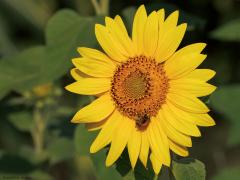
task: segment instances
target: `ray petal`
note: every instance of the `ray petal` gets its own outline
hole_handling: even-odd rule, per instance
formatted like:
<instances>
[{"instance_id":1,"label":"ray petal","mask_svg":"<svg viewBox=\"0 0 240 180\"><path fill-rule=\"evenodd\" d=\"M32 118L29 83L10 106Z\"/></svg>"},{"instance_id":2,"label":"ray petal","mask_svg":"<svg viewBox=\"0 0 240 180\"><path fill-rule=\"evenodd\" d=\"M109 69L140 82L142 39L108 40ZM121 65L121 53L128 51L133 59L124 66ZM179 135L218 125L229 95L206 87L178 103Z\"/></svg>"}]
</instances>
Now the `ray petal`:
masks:
<instances>
[{"instance_id":1,"label":"ray petal","mask_svg":"<svg viewBox=\"0 0 240 180\"><path fill-rule=\"evenodd\" d=\"M144 37L143 41L144 43L144 51L146 55L146 56L150 57L154 57L153 56L156 50L158 42L158 19L159 21L158 15L154 10L149 16L147 19L144 32Z\"/></svg>"},{"instance_id":2,"label":"ray petal","mask_svg":"<svg viewBox=\"0 0 240 180\"><path fill-rule=\"evenodd\" d=\"M109 78L84 78L80 79L79 77L78 81L75 82L65 87L68 91L78 94L87 95L94 95L105 92L110 90L111 83L111 79Z\"/></svg>"},{"instance_id":3,"label":"ray petal","mask_svg":"<svg viewBox=\"0 0 240 180\"><path fill-rule=\"evenodd\" d=\"M172 103L179 108L180 108L186 111L194 113L205 113L209 112L209 110L207 106L200 100L194 96L193 96L189 94L185 95L187 94L178 94L169 92L167 96L167 100L168 100Z\"/></svg>"},{"instance_id":4,"label":"ray petal","mask_svg":"<svg viewBox=\"0 0 240 180\"><path fill-rule=\"evenodd\" d=\"M97 137L92 144L90 148L90 152L93 153L97 152L98 151L104 147L111 142L112 139L118 127L121 123L122 119L122 115L116 110L115 110L112 115L108 118L106 122L103 126L102 130L100 132Z\"/></svg>"},{"instance_id":5,"label":"ray petal","mask_svg":"<svg viewBox=\"0 0 240 180\"><path fill-rule=\"evenodd\" d=\"M144 166L147 167L147 163L149 152L149 143L147 135L145 131L144 130L141 134L141 148L139 157Z\"/></svg>"},{"instance_id":6,"label":"ray petal","mask_svg":"<svg viewBox=\"0 0 240 180\"><path fill-rule=\"evenodd\" d=\"M109 93L106 93L95 100L90 104L86 106L77 112L74 116L71 122L74 123L85 123L98 122L106 118L114 111L115 107L114 103L113 102Z\"/></svg>"},{"instance_id":7,"label":"ray petal","mask_svg":"<svg viewBox=\"0 0 240 180\"><path fill-rule=\"evenodd\" d=\"M74 58L72 61L76 68L83 72L83 73L87 74L91 76L98 77L112 77L114 72L116 68L116 65L110 60L103 60L93 59L82 57L84 58Z\"/></svg>"},{"instance_id":8,"label":"ray petal","mask_svg":"<svg viewBox=\"0 0 240 180\"><path fill-rule=\"evenodd\" d=\"M146 24L147 19L147 15L146 10L144 6L145 5L141 5L138 9L135 15L133 25L132 34L132 38L134 46L138 49L137 50L138 55L140 55L142 54L144 49L143 46L144 29Z\"/></svg>"},{"instance_id":9,"label":"ray petal","mask_svg":"<svg viewBox=\"0 0 240 180\"><path fill-rule=\"evenodd\" d=\"M107 28L102 25L98 24L96 24L95 27L95 31L96 37L99 43L105 52L113 59L120 62L126 61L129 58L124 54L126 54L124 50L123 50L121 46L119 46L118 41L115 41L111 36Z\"/></svg>"},{"instance_id":10,"label":"ray petal","mask_svg":"<svg viewBox=\"0 0 240 180\"><path fill-rule=\"evenodd\" d=\"M134 128L132 130L131 137L129 138L128 145L128 151L131 164L132 168L134 169L135 166L140 152L141 144L141 133L138 129Z\"/></svg>"},{"instance_id":11,"label":"ray petal","mask_svg":"<svg viewBox=\"0 0 240 180\"><path fill-rule=\"evenodd\" d=\"M115 134L113 137L111 145L106 161L106 166L111 166L119 157L123 151L125 147L126 146L131 134L133 128L135 128L135 126L134 121L126 117L123 117L121 121L122 121L118 128L116 129Z\"/></svg>"}]
</instances>

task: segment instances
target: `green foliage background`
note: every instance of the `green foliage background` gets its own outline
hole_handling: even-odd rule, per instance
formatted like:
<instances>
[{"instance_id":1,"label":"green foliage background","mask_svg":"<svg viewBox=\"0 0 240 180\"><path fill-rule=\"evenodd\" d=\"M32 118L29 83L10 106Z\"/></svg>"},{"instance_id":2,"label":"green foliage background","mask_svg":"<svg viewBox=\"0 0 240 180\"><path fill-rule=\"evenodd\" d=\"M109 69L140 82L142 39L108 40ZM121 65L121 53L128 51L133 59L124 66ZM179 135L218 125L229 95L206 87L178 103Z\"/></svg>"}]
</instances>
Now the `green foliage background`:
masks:
<instances>
[{"instance_id":1,"label":"green foliage background","mask_svg":"<svg viewBox=\"0 0 240 180\"><path fill-rule=\"evenodd\" d=\"M94 97L79 96L66 92L63 87L73 81L69 74L69 70L72 66L70 59L77 56L76 48L80 46L98 47L94 34L94 24L103 22L103 13L96 14L93 6L90 0L0 0L0 178L23 179L29 178L42 180L55 179L63 180L68 179L154 179L198 180L206 179L215 180L239 179L240 175L240 58L240 2L236 0L193 0L189 1L181 0L132 0L128 1L110 0L109 11L104 11L112 17L118 14L124 17L125 23L130 31L134 12L139 5L145 4L149 11L164 8L168 14L175 10L180 8L180 22L188 22L188 30L182 45L198 42L204 42L208 44L206 51L209 58L200 66L216 70L217 74L212 83L218 86L217 92L205 99L212 110L211 114L216 121L217 126L209 128L201 128L202 138L193 138L193 146L190 150L190 158L175 157L171 169L163 167L160 175L155 177L150 166L147 172L139 163L134 171L130 171L130 166L126 151L114 166L110 168L105 168L104 164L107 148L96 154L89 154L89 147L97 133L88 132L83 125L74 125L69 122L75 111L92 101Z\"/></svg>"}]
</instances>

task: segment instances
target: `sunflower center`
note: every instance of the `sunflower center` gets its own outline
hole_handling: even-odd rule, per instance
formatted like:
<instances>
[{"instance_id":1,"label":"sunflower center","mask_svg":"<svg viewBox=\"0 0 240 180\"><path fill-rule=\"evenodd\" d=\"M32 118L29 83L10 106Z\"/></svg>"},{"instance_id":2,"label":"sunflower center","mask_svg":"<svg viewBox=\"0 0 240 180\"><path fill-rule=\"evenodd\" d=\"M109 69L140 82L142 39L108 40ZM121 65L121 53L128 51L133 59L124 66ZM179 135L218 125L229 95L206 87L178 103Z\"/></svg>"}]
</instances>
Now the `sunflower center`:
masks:
<instances>
[{"instance_id":1,"label":"sunflower center","mask_svg":"<svg viewBox=\"0 0 240 180\"><path fill-rule=\"evenodd\" d=\"M163 64L157 63L154 59L148 58L144 56L136 56L138 57L129 58L129 60L118 67L114 75L112 80L111 91L111 95L119 111L124 115L132 119L145 121L151 117L156 116L161 106L161 105L165 103L167 93L169 85L168 84L168 79L163 68Z\"/></svg>"},{"instance_id":2,"label":"sunflower center","mask_svg":"<svg viewBox=\"0 0 240 180\"><path fill-rule=\"evenodd\" d=\"M147 88L148 87L147 84L146 76L141 72L140 71L136 71L129 74L123 82L123 86L122 86L124 91L125 91L126 96L130 97L128 98L138 99L142 97L146 94Z\"/></svg>"}]
</instances>

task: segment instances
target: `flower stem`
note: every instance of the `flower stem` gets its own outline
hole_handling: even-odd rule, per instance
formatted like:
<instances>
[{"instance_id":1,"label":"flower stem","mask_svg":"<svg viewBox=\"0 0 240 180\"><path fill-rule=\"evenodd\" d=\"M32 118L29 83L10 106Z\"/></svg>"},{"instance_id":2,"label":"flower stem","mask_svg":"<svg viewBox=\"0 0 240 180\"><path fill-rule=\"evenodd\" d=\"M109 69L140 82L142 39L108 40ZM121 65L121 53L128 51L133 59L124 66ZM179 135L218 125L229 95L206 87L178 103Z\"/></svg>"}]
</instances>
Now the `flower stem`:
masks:
<instances>
[{"instance_id":1,"label":"flower stem","mask_svg":"<svg viewBox=\"0 0 240 180\"><path fill-rule=\"evenodd\" d=\"M109 13L109 0L100 0L99 2L96 0L91 0L93 6L97 15L108 15Z\"/></svg>"},{"instance_id":2,"label":"flower stem","mask_svg":"<svg viewBox=\"0 0 240 180\"><path fill-rule=\"evenodd\" d=\"M36 155L38 155L42 154L44 146L44 138L45 124L41 110L41 108L38 102L34 109L33 116L34 120L34 124L35 126L31 134L33 139L34 147Z\"/></svg>"},{"instance_id":3,"label":"flower stem","mask_svg":"<svg viewBox=\"0 0 240 180\"><path fill-rule=\"evenodd\" d=\"M109 5L110 1L108 0L100 0L101 10L102 8L102 14L104 15L108 15L109 13Z\"/></svg>"},{"instance_id":4,"label":"flower stem","mask_svg":"<svg viewBox=\"0 0 240 180\"><path fill-rule=\"evenodd\" d=\"M101 15L101 9L100 4L96 1L98 0L91 0L93 6L97 15Z\"/></svg>"}]
</instances>

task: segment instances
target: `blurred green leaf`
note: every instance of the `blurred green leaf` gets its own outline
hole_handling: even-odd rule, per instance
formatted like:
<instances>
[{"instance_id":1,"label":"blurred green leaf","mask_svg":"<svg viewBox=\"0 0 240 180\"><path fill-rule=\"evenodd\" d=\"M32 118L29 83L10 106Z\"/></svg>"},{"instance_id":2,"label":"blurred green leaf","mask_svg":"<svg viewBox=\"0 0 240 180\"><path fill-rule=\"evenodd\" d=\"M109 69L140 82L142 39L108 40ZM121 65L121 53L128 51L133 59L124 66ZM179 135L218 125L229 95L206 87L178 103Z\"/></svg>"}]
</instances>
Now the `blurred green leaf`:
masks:
<instances>
[{"instance_id":1,"label":"blurred green leaf","mask_svg":"<svg viewBox=\"0 0 240 180\"><path fill-rule=\"evenodd\" d=\"M74 137L74 143L77 155L90 155L90 148L91 144L96 136L96 133L94 132L88 132L84 125L78 125L75 130Z\"/></svg>"},{"instance_id":2,"label":"blurred green leaf","mask_svg":"<svg viewBox=\"0 0 240 180\"><path fill-rule=\"evenodd\" d=\"M29 161L30 162L35 165L38 165L42 163L48 159L48 156L46 151L45 150L43 151L39 154L36 153L34 148L28 145L22 145L18 150L18 154L22 157Z\"/></svg>"},{"instance_id":3,"label":"blurred green leaf","mask_svg":"<svg viewBox=\"0 0 240 180\"><path fill-rule=\"evenodd\" d=\"M52 70L46 72L51 76L55 76L59 77L62 75L67 73L72 65L71 58L79 56L77 53L77 47L81 46L92 47L96 46L97 44L94 33L94 24L99 21L100 17L82 17L73 11L69 10L62 10L57 13L52 17L48 23L46 32L47 48L46 50L48 62L54 61L56 63L48 63L48 68Z\"/></svg>"},{"instance_id":4,"label":"blurred green leaf","mask_svg":"<svg viewBox=\"0 0 240 180\"><path fill-rule=\"evenodd\" d=\"M205 165L200 161L195 159L189 158L182 158L184 159L176 160L172 161L172 170L171 168L174 178L177 180L205 180L206 176L206 174Z\"/></svg>"},{"instance_id":5,"label":"blurred green leaf","mask_svg":"<svg viewBox=\"0 0 240 180\"><path fill-rule=\"evenodd\" d=\"M210 179L213 180L238 180L240 176L240 167L228 167L226 168L225 168L220 171L215 175L214 174L213 178Z\"/></svg>"},{"instance_id":6,"label":"blurred green leaf","mask_svg":"<svg viewBox=\"0 0 240 180\"><path fill-rule=\"evenodd\" d=\"M88 132L86 128L82 125L78 125L75 131L75 133L74 138L76 151L78 155L85 156L90 156L91 159L94 165L94 167L97 173L97 178L100 180L110 179L114 179L116 180L121 179L119 175L116 170L112 167L107 168L105 165L106 153L106 149L102 149L102 150L94 154L90 154L90 147L93 141L96 136L96 132Z\"/></svg>"},{"instance_id":7,"label":"blurred green leaf","mask_svg":"<svg viewBox=\"0 0 240 180\"><path fill-rule=\"evenodd\" d=\"M213 38L224 41L234 41L239 42L240 40L240 35L239 31L240 27L240 19L234 19L220 26L209 34Z\"/></svg>"},{"instance_id":8,"label":"blurred green leaf","mask_svg":"<svg viewBox=\"0 0 240 180\"><path fill-rule=\"evenodd\" d=\"M30 179L37 180L51 180L55 179L52 177L46 172L40 170L36 170L32 172L27 175Z\"/></svg>"},{"instance_id":9,"label":"blurred green leaf","mask_svg":"<svg viewBox=\"0 0 240 180\"><path fill-rule=\"evenodd\" d=\"M102 19L101 17L82 17L73 11L69 10L62 10L52 17L49 22L46 29L46 35L47 47L39 46L25 50L19 54L11 57L6 58L0 61L0 97L3 97L8 91L13 90L20 92L32 89L35 86L45 83L52 82L68 72L71 66L71 58L77 56L77 46L83 46L94 47L97 43L94 34L94 24Z\"/></svg>"},{"instance_id":10,"label":"blurred green leaf","mask_svg":"<svg viewBox=\"0 0 240 180\"><path fill-rule=\"evenodd\" d=\"M27 111L22 111L18 112L14 112L9 115L9 120L17 129L21 131L30 132L32 129L34 125L33 123L33 119L32 114L31 114Z\"/></svg>"},{"instance_id":11,"label":"blurred green leaf","mask_svg":"<svg viewBox=\"0 0 240 180\"><path fill-rule=\"evenodd\" d=\"M47 148L48 156L49 154L50 163L53 164L60 162L67 159L71 158L75 155L75 151L73 141L72 143L71 139L65 138L60 138L56 140L55 141L50 143Z\"/></svg>"},{"instance_id":12,"label":"blurred green leaf","mask_svg":"<svg viewBox=\"0 0 240 180\"><path fill-rule=\"evenodd\" d=\"M123 178L120 175L113 166L111 167L106 167L105 164L106 156L107 154L106 149L102 149L102 150L96 153L91 155L91 158L93 162L95 169L97 173L97 176L99 180L104 180L109 179L120 180Z\"/></svg>"},{"instance_id":13,"label":"blurred green leaf","mask_svg":"<svg viewBox=\"0 0 240 180\"><path fill-rule=\"evenodd\" d=\"M7 55L10 54L15 53L17 49L16 48L14 43L11 39L9 33L9 29L8 31L7 25L4 19L1 15L0 13L0 28L1 26L0 31L0 58L2 54L3 55Z\"/></svg>"},{"instance_id":14,"label":"blurred green leaf","mask_svg":"<svg viewBox=\"0 0 240 180\"><path fill-rule=\"evenodd\" d=\"M145 168L140 161L138 161L134 170L132 168L130 162L129 156L127 151L125 148L125 150L117 161L116 164L116 170L121 174L122 178L127 180L136 179L148 179L150 180L154 178L155 176L155 175L151 166L148 165L148 169Z\"/></svg>"},{"instance_id":15,"label":"blurred green leaf","mask_svg":"<svg viewBox=\"0 0 240 180\"><path fill-rule=\"evenodd\" d=\"M0 94L6 93L6 92L11 90L22 91L29 89L47 80L43 76L46 69L45 66L46 66L45 61L46 63L45 53L45 49L42 45L37 47L31 48L26 50L15 56L12 56L1 60L0 63L0 82L1 80L0 89Z\"/></svg>"},{"instance_id":16,"label":"blurred green leaf","mask_svg":"<svg viewBox=\"0 0 240 180\"><path fill-rule=\"evenodd\" d=\"M240 142L239 134L240 124L239 118L240 116L239 105L240 107L240 84L235 84L237 85L228 85L219 87L217 91L212 95L210 97L211 103L214 109L215 109L220 113L226 116L230 122L230 127L228 141L228 145L231 146L238 145Z\"/></svg>"}]
</instances>

